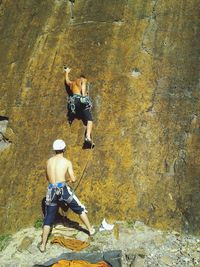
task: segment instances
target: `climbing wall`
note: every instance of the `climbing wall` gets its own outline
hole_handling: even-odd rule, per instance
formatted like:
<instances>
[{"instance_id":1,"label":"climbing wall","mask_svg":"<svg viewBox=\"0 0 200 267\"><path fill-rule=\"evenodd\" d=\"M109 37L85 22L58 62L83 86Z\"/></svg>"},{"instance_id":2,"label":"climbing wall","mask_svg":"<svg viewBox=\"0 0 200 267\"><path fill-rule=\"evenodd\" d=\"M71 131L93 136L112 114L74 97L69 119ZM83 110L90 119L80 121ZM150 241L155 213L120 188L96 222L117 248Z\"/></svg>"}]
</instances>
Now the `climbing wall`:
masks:
<instances>
[{"instance_id":1,"label":"climbing wall","mask_svg":"<svg viewBox=\"0 0 200 267\"><path fill-rule=\"evenodd\" d=\"M198 0L173 1L155 0L150 1L130 0L76 0L74 6L68 0L30 1L18 1L2 0L0 5L0 117L5 118L0 121L0 175L1 184L0 195L0 227L3 232L12 231L31 224L41 215L41 201L46 192L45 165L46 161L52 154L52 141L58 138L64 139L67 144L66 156L72 161L77 178L83 177L76 192L87 207L92 223L98 224L105 217L111 221L122 220L141 220L158 228L197 231L200 220L200 209L199 177L200 173L199 84L198 46L199 42L198 27ZM64 63L73 69L70 74L73 80L81 73L88 77L90 84L90 92L94 105L93 111L94 121L93 135L96 146L94 150L82 150L84 127L81 121L75 120L71 126L67 123L66 110L66 96L63 67Z\"/></svg>"}]
</instances>

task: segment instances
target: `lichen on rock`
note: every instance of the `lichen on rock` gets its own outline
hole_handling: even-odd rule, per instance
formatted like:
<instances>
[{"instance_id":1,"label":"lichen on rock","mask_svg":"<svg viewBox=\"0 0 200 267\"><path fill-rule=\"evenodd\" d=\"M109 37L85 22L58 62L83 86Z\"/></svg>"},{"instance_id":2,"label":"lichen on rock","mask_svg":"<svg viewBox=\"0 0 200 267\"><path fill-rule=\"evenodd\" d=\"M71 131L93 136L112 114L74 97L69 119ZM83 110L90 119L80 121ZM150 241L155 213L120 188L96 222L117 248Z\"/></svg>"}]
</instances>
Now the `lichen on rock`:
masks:
<instances>
[{"instance_id":1,"label":"lichen on rock","mask_svg":"<svg viewBox=\"0 0 200 267\"><path fill-rule=\"evenodd\" d=\"M7 132L1 134L1 142L4 149L1 153L0 172L1 183L5 186L0 191L0 199L2 207L0 211L0 227L3 231L13 231L34 222L41 214L41 201L45 194L45 162L50 155L53 140L63 138L67 144L66 157L72 160L77 177L80 177L90 153L81 149L84 135L84 127L81 121L75 120L70 128L66 120L66 93L64 87L64 74L62 68L65 63L72 68L72 80L81 73L85 73L92 86L89 94L93 100L94 129L93 133L96 146L92 153L88 168L76 192L88 208L91 219L97 223L105 217L111 220L134 220L139 219L153 226L166 229L170 228L187 231L199 231L200 215L199 205L200 201L199 184L200 167L199 108L199 92L198 49L199 44L197 0L180 1L164 0L146 1L99 0L75 1L72 20L69 1L11 1L5 0L0 3L0 85L0 113L9 117Z\"/></svg>"}]
</instances>

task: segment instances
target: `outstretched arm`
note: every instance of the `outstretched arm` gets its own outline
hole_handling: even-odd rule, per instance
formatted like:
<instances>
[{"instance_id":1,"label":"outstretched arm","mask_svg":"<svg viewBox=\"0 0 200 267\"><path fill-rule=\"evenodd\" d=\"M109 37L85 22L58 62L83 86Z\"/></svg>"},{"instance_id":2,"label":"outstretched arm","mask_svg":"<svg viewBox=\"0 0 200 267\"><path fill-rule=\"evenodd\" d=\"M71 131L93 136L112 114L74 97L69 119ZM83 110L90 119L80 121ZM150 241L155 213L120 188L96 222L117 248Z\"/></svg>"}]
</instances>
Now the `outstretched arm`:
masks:
<instances>
[{"instance_id":1,"label":"outstretched arm","mask_svg":"<svg viewBox=\"0 0 200 267\"><path fill-rule=\"evenodd\" d=\"M68 173L70 177L70 182L74 182L73 183L76 181L76 177L75 177L73 169L72 164L70 161L68 164Z\"/></svg>"},{"instance_id":2,"label":"outstretched arm","mask_svg":"<svg viewBox=\"0 0 200 267\"><path fill-rule=\"evenodd\" d=\"M65 73L65 79L68 86L71 86L72 84L72 82L69 78L69 71L70 73L71 69L67 67L64 67Z\"/></svg>"}]
</instances>

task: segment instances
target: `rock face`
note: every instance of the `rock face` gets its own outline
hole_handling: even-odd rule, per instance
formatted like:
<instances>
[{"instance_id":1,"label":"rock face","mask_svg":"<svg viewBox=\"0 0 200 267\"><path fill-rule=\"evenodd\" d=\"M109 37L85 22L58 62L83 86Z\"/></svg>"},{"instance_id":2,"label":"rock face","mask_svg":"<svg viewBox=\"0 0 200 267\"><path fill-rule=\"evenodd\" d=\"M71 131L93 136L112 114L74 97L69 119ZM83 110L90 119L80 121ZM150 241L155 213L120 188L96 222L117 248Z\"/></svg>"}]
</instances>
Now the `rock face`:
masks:
<instances>
[{"instance_id":1,"label":"rock face","mask_svg":"<svg viewBox=\"0 0 200 267\"><path fill-rule=\"evenodd\" d=\"M0 191L1 208L0 213L0 227L2 231L13 231L19 228L33 223L41 213L40 204L46 190L45 173L45 161L51 154L52 141L57 138L64 138L68 147L66 156L72 160L77 178L80 178L87 163L87 167L76 193L88 207L90 219L98 224L104 217L114 220L122 220L139 219L155 227L180 229L197 232L200 221L200 205L199 178L200 174L199 83L198 46L199 42L198 25L198 0L176 1L154 0L150 1L130 0L86 0L75 1L74 7L67 1L62 0L38 1L20 1L1 0L0 5L0 85L0 115L10 118L5 135L12 144L1 152L0 173L2 187ZM81 150L84 128L81 121L75 120L70 128L66 119L66 95L64 83L63 63L72 68L71 79L84 72L91 84L90 94L94 102L94 140L97 146L93 151Z\"/></svg>"}]
</instances>

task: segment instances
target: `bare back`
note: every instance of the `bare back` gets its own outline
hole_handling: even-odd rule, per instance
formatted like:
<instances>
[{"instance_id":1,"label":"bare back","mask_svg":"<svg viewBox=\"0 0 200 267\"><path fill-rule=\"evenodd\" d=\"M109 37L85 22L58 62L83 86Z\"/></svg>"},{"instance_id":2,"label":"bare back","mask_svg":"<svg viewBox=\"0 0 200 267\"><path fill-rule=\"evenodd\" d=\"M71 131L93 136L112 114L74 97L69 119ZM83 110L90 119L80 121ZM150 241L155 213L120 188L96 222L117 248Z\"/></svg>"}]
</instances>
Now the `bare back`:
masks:
<instances>
[{"instance_id":1,"label":"bare back","mask_svg":"<svg viewBox=\"0 0 200 267\"><path fill-rule=\"evenodd\" d=\"M70 86L71 90L72 90L73 94L77 94L85 96L86 94L86 82L87 80L83 78L80 78L76 79L76 81L72 82Z\"/></svg>"},{"instance_id":2,"label":"bare back","mask_svg":"<svg viewBox=\"0 0 200 267\"><path fill-rule=\"evenodd\" d=\"M66 181L66 173L68 172L69 175L71 180L73 181L74 176L71 162L62 156L60 155L56 155L52 157L47 161L47 176L49 183L55 183L62 182Z\"/></svg>"}]
</instances>

